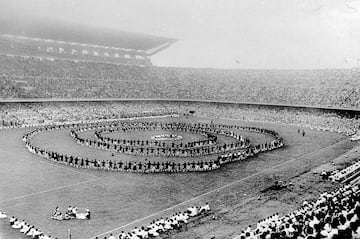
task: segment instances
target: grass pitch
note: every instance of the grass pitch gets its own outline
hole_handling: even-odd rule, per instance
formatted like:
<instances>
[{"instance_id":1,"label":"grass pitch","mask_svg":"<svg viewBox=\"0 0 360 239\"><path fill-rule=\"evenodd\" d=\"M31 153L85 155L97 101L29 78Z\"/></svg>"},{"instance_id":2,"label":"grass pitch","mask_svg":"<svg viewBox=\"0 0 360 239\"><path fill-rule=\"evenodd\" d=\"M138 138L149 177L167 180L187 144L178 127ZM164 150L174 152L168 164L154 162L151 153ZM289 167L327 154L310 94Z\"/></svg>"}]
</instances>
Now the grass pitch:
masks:
<instances>
[{"instance_id":1,"label":"grass pitch","mask_svg":"<svg viewBox=\"0 0 360 239\"><path fill-rule=\"evenodd\" d=\"M212 216L201 220L198 225L189 226L188 230L165 236L172 238L209 238L214 235L218 238L226 238L238 232L240 228L249 224L274 212L286 212L297 207L302 197L298 197L300 190L294 191L293 199L274 202L262 202L261 207L254 199L262 190L272 184L274 180L289 180L339 156L357 145L339 134L307 130L305 138L297 133L297 127L263 123L208 119L204 118L178 119L171 118L170 120L195 121L221 123L258 126L275 130L285 139L286 147L239 162L229 164L216 171L204 173L141 174L75 169L47 161L28 152L21 140L22 135L31 129L12 129L0 131L0 211L4 211L40 228L44 232L60 239L67 238L67 230L71 229L73 239L89 239L107 232L116 232L131 229L136 226L145 225L153 219L164 217L185 209L191 205L197 205L209 202L213 209ZM96 158L112 158L110 152L88 148L75 143L66 130L41 133L34 137L34 143L49 149ZM92 219L88 221L54 221L49 217L57 205L63 211L70 205L91 209ZM0 238L5 239L25 238L9 227L7 221L0 221ZM261 134L247 133L253 143L269 140ZM316 196L318 188L303 195L305 197ZM134 156L116 155L113 157L129 157L133 160Z\"/></svg>"}]
</instances>

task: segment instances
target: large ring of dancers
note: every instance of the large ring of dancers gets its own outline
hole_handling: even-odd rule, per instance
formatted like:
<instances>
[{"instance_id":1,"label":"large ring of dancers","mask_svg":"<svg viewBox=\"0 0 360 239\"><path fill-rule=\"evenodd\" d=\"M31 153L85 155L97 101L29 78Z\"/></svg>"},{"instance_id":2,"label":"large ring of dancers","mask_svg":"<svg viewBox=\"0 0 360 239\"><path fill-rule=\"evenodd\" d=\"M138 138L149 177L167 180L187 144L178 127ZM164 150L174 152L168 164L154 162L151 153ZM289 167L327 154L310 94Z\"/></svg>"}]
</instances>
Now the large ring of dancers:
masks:
<instances>
[{"instance_id":1,"label":"large ring of dancers","mask_svg":"<svg viewBox=\"0 0 360 239\"><path fill-rule=\"evenodd\" d=\"M110 122L100 121L96 122L68 123L39 127L23 135L23 139L26 147L30 152L52 161L78 168L89 168L93 169L140 173L154 173L199 172L213 171L228 163L244 160L260 153L276 149L284 146L284 142L278 133L272 130L256 127L207 123L193 123L163 122L124 120L121 119ZM31 139L35 135L41 132L55 130L63 130L70 129L70 134L77 143L86 146L109 151L116 153L147 157L151 158L143 161L144 162L127 161L120 159L113 160L107 159L90 159L49 150L33 144ZM191 141L187 142L175 141L164 141L105 137L105 133L116 132L141 131L149 131L151 130L159 130L180 132L188 132L194 134L198 134L205 136L206 140ZM238 133L238 131L249 131L267 135L272 137L272 141L256 145L252 145L249 139L244 137ZM93 129L95 135L95 139L83 138L79 134ZM233 139L232 143L218 143L218 136L229 137ZM181 157L187 159L180 162L166 161L166 157ZM201 160L201 156L208 156L212 155L211 159Z\"/></svg>"}]
</instances>

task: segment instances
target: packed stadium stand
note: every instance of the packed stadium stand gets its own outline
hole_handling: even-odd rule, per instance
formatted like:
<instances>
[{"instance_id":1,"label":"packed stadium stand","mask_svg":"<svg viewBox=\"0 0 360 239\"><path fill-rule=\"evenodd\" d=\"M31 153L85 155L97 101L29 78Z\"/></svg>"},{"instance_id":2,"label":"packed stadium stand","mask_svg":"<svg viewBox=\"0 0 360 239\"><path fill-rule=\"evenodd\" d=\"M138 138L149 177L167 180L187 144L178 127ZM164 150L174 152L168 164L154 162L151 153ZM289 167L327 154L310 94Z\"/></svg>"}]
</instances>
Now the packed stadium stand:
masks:
<instances>
[{"instance_id":1,"label":"packed stadium stand","mask_svg":"<svg viewBox=\"0 0 360 239\"><path fill-rule=\"evenodd\" d=\"M356 70L272 71L255 71L217 70L146 67L87 62L80 62L65 60L52 60L40 58L7 56L1 56L0 72L3 84L1 88L7 95L2 94L3 98L44 98L53 97L76 98L84 97L95 98L111 97L116 98L135 98L139 97L148 98L173 98L182 99L186 98L210 100L222 100L267 103L334 106L350 108L358 108L360 103L358 81L360 72Z\"/></svg>"},{"instance_id":2,"label":"packed stadium stand","mask_svg":"<svg viewBox=\"0 0 360 239\"><path fill-rule=\"evenodd\" d=\"M173 68L117 64L47 58L43 57L0 55L0 98L7 98L140 98L157 98L190 99L212 100L263 103L286 104L350 108L359 108L360 102L360 73L359 69L317 70L233 70L207 69Z\"/></svg>"},{"instance_id":3,"label":"packed stadium stand","mask_svg":"<svg viewBox=\"0 0 360 239\"><path fill-rule=\"evenodd\" d=\"M170 46L176 40L168 38L69 24L37 20L29 22L18 22L0 21L0 98L140 98L160 98L209 100L314 106L350 108L359 108L360 102L360 70L355 68L351 69L293 70L231 70L157 67L151 66L150 56Z\"/></svg>"},{"instance_id":4,"label":"packed stadium stand","mask_svg":"<svg viewBox=\"0 0 360 239\"><path fill-rule=\"evenodd\" d=\"M175 39L71 24L45 21L40 19L29 22L0 21L0 98L137 98L154 98L191 99L280 104L350 108L359 108L360 102L360 69L288 70L232 70L154 67L151 63L150 57L175 42Z\"/></svg>"}]
</instances>

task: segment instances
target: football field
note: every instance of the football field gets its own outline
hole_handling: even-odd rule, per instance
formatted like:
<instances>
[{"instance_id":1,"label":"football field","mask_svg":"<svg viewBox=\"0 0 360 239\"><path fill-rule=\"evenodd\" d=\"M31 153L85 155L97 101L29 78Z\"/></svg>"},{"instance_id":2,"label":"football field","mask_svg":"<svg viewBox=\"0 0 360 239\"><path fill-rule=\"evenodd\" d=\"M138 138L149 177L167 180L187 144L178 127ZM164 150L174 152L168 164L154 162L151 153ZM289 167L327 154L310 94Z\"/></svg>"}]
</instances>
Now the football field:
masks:
<instances>
[{"instance_id":1,"label":"football field","mask_svg":"<svg viewBox=\"0 0 360 239\"><path fill-rule=\"evenodd\" d=\"M252 199L276 180L288 180L332 160L358 145L339 134L312 130L305 128L305 138L297 133L297 127L265 123L199 118L178 120L196 122L194 121L233 124L262 127L274 130L284 138L286 146L245 160L228 164L213 172L142 174L72 168L51 162L27 152L21 137L32 129L8 129L0 130L0 211L5 211L9 217L13 215L34 225L53 238L64 239L68 238L68 230L71 230L72 239L89 239L98 236L102 238L112 233L130 230L136 226L146 225L154 219L170 216L193 205L200 205L208 202L213 210L206 218L201 219L201 229L195 229L200 225L191 224L177 236L176 232L170 233L166 237L210 238L215 235L219 238L226 238L245 226L278 211L285 212L295 208L301 197L286 204L274 205L266 210L249 211L253 206ZM136 157L125 155L113 155L109 152L77 145L69 135L70 129L42 132L34 137L34 144L60 152L102 159L114 157ZM89 208L92 214L91 220L85 221L80 220L56 221L49 218L58 205L63 213L69 205L82 209ZM8 220L1 220L0 225L0 239L25 238L8 225ZM267 141L266 136L254 133L242 132L254 144ZM186 230L191 231L191 235L186 234ZM84 138L92 136L84 134Z\"/></svg>"}]
</instances>

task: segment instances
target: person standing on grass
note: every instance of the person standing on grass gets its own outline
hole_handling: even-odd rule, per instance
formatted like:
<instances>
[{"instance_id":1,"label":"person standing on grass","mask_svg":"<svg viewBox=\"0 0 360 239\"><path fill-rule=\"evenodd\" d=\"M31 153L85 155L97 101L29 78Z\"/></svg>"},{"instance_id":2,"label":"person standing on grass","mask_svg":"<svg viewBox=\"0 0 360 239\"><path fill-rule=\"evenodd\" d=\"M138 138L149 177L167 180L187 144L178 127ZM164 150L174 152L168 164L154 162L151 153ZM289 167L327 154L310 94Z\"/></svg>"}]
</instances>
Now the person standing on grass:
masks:
<instances>
[{"instance_id":1,"label":"person standing on grass","mask_svg":"<svg viewBox=\"0 0 360 239\"><path fill-rule=\"evenodd\" d=\"M59 207L56 207L55 212L54 210L53 216L56 217L61 215L61 212L59 211Z\"/></svg>"},{"instance_id":2,"label":"person standing on grass","mask_svg":"<svg viewBox=\"0 0 360 239\"><path fill-rule=\"evenodd\" d=\"M14 225L14 224L17 219L13 216L9 219L9 221L11 226Z\"/></svg>"}]
</instances>

